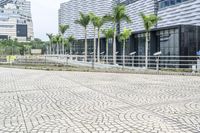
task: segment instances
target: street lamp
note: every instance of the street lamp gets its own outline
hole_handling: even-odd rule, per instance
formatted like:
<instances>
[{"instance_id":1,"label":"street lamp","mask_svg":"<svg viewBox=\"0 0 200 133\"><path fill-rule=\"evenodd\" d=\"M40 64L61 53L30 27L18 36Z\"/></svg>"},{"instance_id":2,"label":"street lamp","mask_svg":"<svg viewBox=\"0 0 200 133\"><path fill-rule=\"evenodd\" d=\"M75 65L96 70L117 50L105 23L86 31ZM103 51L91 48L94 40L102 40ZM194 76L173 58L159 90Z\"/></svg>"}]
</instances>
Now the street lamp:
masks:
<instances>
[{"instance_id":1,"label":"street lamp","mask_svg":"<svg viewBox=\"0 0 200 133\"><path fill-rule=\"evenodd\" d=\"M160 55L163 53L160 51L155 53L154 52L154 56L156 56L156 69L158 73L159 71L159 61Z\"/></svg>"},{"instance_id":2,"label":"street lamp","mask_svg":"<svg viewBox=\"0 0 200 133\"><path fill-rule=\"evenodd\" d=\"M197 59L197 71L200 72L200 51L198 51L197 54L198 58Z\"/></svg>"},{"instance_id":3,"label":"street lamp","mask_svg":"<svg viewBox=\"0 0 200 133\"><path fill-rule=\"evenodd\" d=\"M132 67L134 67L134 59L136 52L132 52L128 55L132 56Z\"/></svg>"}]
</instances>

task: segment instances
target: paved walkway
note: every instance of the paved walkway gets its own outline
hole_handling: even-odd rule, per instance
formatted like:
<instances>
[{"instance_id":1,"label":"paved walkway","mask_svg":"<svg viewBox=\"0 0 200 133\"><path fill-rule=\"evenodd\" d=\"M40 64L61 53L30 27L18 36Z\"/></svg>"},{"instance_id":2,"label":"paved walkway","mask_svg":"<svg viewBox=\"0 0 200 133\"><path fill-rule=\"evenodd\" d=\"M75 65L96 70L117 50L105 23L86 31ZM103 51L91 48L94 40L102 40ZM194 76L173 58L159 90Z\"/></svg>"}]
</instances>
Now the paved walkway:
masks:
<instances>
[{"instance_id":1,"label":"paved walkway","mask_svg":"<svg viewBox=\"0 0 200 133\"><path fill-rule=\"evenodd\" d=\"M12 69L0 68L0 133L200 133L200 77L174 76L142 75L126 74L92 73L70 72L55 72L28 70Z\"/></svg>"}]
</instances>

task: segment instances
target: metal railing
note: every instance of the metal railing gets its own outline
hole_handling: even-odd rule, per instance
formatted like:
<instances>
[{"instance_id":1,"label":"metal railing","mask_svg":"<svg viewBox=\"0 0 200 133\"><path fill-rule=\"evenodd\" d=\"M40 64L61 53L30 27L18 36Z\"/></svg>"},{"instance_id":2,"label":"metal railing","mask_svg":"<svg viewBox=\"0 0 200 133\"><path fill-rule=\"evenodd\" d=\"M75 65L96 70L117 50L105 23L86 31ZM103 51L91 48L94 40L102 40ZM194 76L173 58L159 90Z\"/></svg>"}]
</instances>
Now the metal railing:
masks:
<instances>
[{"instance_id":1,"label":"metal railing","mask_svg":"<svg viewBox=\"0 0 200 133\"><path fill-rule=\"evenodd\" d=\"M117 56L116 59L117 64L113 64L113 57L111 56L101 55L99 60L101 61L97 62L98 61L97 56L94 60L94 55L92 55L92 54L87 56L87 60L85 60L85 56L83 55L51 55L31 56L17 56L17 57L12 63L12 65L19 64L24 65L22 64L39 65L56 65L60 64L64 65L69 64L76 64L80 65L85 64L86 66L95 68L96 67L103 67L101 68L110 67L115 67L133 69L140 68L144 68L145 66L145 56L126 55L124 59L123 56ZM184 70L194 72L200 72L200 57L198 56L149 56L148 59L148 69L158 70L157 71L166 69L169 70L175 70L179 69L180 70ZM6 56L0 56L0 63L6 63L10 62L6 59Z\"/></svg>"},{"instance_id":2,"label":"metal railing","mask_svg":"<svg viewBox=\"0 0 200 133\"><path fill-rule=\"evenodd\" d=\"M123 56L117 56L116 59L117 64L113 64L113 57L111 56L102 55L100 56L100 60L101 61L97 62L97 56L94 60L94 56L92 55L88 55L87 57L87 61L85 61L85 56L83 55L46 55L46 57L50 58L55 57L62 59L60 58L67 58L68 62L69 60L72 61L90 63L92 67L98 66L100 64L108 65L113 66L118 66L124 68L144 68L145 66L145 56L126 55L123 62ZM200 71L200 57L198 56L148 56L148 69L162 70L165 69L180 69L190 71Z\"/></svg>"}]
</instances>

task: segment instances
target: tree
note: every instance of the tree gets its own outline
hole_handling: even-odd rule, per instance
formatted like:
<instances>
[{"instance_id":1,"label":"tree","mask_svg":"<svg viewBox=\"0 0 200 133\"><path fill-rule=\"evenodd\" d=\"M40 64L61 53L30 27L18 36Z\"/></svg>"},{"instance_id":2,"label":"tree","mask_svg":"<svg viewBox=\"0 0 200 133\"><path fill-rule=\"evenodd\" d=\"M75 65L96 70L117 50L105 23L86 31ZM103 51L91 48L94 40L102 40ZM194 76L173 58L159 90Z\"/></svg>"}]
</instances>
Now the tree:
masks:
<instances>
[{"instance_id":1,"label":"tree","mask_svg":"<svg viewBox=\"0 0 200 133\"><path fill-rule=\"evenodd\" d=\"M83 14L81 11L80 13L80 18L77 20L75 20L75 23L80 25L80 26L84 27L85 37L85 61L87 61L87 26L89 25L90 21L90 15L86 14Z\"/></svg>"},{"instance_id":2,"label":"tree","mask_svg":"<svg viewBox=\"0 0 200 133\"><path fill-rule=\"evenodd\" d=\"M73 44L75 40L74 35L73 37L72 35L67 38L67 39L69 43L70 53L70 59L72 59L72 44Z\"/></svg>"},{"instance_id":3,"label":"tree","mask_svg":"<svg viewBox=\"0 0 200 133\"><path fill-rule=\"evenodd\" d=\"M47 34L49 33L45 34L48 36L50 44L50 54L52 54L52 46L53 38L53 34Z\"/></svg>"},{"instance_id":4,"label":"tree","mask_svg":"<svg viewBox=\"0 0 200 133\"><path fill-rule=\"evenodd\" d=\"M61 35L57 34L59 35L55 35L54 37L54 41L56 44L57 52L55 53L59 54L59 44L61 40Z\"/></svg>"},{"instance_id":5,"label":"tree","mask_svg":"<svg viewBox=\"0 0 200 133\"><path fill-rule=\"evenodd\" d=\"M124 30L119 36L119 40L123 42L123 68L125 65L125 50L126 40L129 39L130 35L131 37L132 31L129 29L124 28Z\"/></svg>"},{"instance_id":6,"label":"tree","mask_svg":"<svg viewBox=\"0 0 200 133\"><path fill-rule=\"evenodd\" d=\"M148 50L150 38L150 32L151 28L155 26L160 19L159 17L154 14L146 15L144 13L140 13L140 15L143 21L145 30L146 31L145 36L146 36L145 49L145 67L147 70L148 66Z\"/></svg>"},{"instance_id":7,"label":"tree","mask_svg":"<svg viewBox=\"0 0 200 133\"><path fill-rule=\"evenodd\" d=\"M69 42L67 38L64 38L63 41L63 43L65 47L64 46L65 55L66 53L69 48Z\"/></svg>"},{"instance_id":8,"label":"tree","mask_svg":"<svg viewBox=\"0 0 200 133\"><path fill-rule=\"evenodd\" d=\"M67 30L68 28L69 30L69 25L59 25L59 31L61 34L62 38L65 38L64 37L64 35ZM64 50L65 52L64 47L64 42L62 42L62 51L64 55ZM64 39L63 39L63 40L64 40Z\"/></svg>"},{"instance_id":9,"label":"tree","mask_svg":"<svg viewBox=\"0 0 200 133\"><path fill-rule=\"evenodd\" d=\"M94 13L90 12L92 13L89 13L91 22L92 22L94 29L94 39L93 52L93 56L94 60L92 61L96 62L96 30L98 18L99 17L94 14Z\"/></svg>"},{"instance_id":10,"label":"tree","mask_svg":"<svg viewBox=\"0 0 200 133\"><path fill-rule=\"evenodd\" d=\"M56 52L56 48L57 42L56 35L53 35L52 42L53 46L52 44L53 50L53 54L57 53Z\"/></svg>"},{"instance_id":11,"label":"tree","mask_svg":"<svg viewBox=\"0 0 200 133\"><path fill-rule=\"evenodd\" d=\"M100 35L101 27L104 25L105 21L103 17L98 17L97 22L98 38L98 42L97 53L97 59L99 63L100 60Z\"/></svg>"},{"instance_id":12,"label":"tree","mask_svg":"<svg viewBox=\"0 0 200 133\"><path fill-rule=\"evenodd\" d=\"M116 34L117 24L118 24L122 21L131 22L131 21L128 15L126 15L126 10L125 5L117 5L117 6L113 8L112 14L105 15L104 18L107 21L109 21L113 23L114 29L113 44L113 64L116 64Z\"/></svg>"},{"instance_id":13,"label":"tree","mask_svg":"<svg viewBox=\"0 0 200 133\"><path fill-rule=\"evenodd\" d=\"M94 27L94 59L96 59L96 29L97 27L98 34L98 38L97 53L97 61L100 62L100 34L101 28L104 24L105 22L103 17L96 16L95 14L91 13L90 12L91 21Z\"/></svg>"},{"instance_id":14,"label":"tree","mask_svg":"<svg viewBox=\"0 0 200 133\"><path fill-rule=\"evenodd\" d=\"M106 62L108 65L108 42L110 38L113 38L114 32L114 30L110 28L111 29L105 30L106 29L102 30L102 32L104 35L106 39Z\"/></svg>"}]
</instances>

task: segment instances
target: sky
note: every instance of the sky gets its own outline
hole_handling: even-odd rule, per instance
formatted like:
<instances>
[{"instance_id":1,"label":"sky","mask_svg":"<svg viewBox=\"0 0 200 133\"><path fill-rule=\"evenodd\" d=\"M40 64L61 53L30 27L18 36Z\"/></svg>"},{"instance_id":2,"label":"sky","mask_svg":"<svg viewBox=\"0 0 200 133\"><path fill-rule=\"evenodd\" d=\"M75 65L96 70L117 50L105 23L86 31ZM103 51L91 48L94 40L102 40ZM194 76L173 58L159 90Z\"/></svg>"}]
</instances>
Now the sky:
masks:
<instances>
[{"instance_id":1,"label":"sky","mask_svg":"<svg viewBox=\"0 0 200 133\"><path fill-rule=\"evenodd\" d=\"M33 24L34 34L35 38L39 38L43 40L48 40L46 33L51 33L55 34L58 33L58 11L60 4L60 3L68 1L69 0L28 0L31 1L32 15L33 20Z\"/></svg>"}]
</instances>

